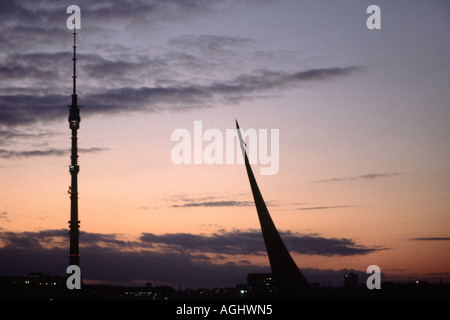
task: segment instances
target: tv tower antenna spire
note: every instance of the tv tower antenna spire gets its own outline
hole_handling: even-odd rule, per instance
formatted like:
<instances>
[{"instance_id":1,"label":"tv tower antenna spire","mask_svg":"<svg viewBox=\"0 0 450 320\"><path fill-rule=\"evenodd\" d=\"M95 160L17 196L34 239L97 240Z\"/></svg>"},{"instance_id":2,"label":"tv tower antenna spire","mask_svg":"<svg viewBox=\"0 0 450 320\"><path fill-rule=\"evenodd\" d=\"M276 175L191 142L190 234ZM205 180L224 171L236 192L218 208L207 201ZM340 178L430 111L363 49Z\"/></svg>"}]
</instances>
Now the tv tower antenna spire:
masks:
<instances>
[{"instance_id":1,"label":"tv tower antenna spire","mask_svg":"<svg viewBox=\"0 0 450 320\"><path fill-rule=\"evenodd\" d=\"M69 225L70 244L69 261L70 265L75 265L79 266L79 261L80 257L79 250L79 234L80 222L78 219L78 183L77 179L79 170L78 159L77 136L77 130L79 129L80 117L80 111L77 104L76 81L77 76L76 75L76 30L74 26L73 33L74 40L73 45L73 83L72 104L69 108L69 115L68 119L70 128L72 132L71 141L71 162L69 168L71 176L71 184L69 191L71 203L70 220L68 221Z\"/></svg>"}]
</instances>

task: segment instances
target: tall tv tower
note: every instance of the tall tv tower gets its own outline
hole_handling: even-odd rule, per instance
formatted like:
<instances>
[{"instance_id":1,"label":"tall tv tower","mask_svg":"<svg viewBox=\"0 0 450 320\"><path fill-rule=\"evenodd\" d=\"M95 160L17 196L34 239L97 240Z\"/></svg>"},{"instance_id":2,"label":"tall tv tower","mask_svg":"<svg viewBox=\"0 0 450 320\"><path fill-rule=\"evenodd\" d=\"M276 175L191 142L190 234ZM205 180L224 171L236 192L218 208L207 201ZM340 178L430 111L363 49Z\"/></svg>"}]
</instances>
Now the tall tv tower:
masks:
<instances>
[{"instance_id":1,"label":"tall tv tower","mask_svg":"<svg viewBox=\"0 0 450 320\"><path fill-rule=\"evenodd\" d=\"M70 221L69 219L70 248L69 259L70 265L75 265L79 266L79 261L80 257L79 250L79 227L80 222L78 219L78 183L77 178L79 170L78 159L77 136L77 130L79 129L80 117L80 111L77 104L76 83L76 36L76 30L74 27L73 34L74 39L73 46L73 86L72 103L69 110L69 118L68 116L69 127L72 131L71 142L71 162L69 168L71 176L71 185L69 189L71 204Z\"/></svg>"}]
</instances>

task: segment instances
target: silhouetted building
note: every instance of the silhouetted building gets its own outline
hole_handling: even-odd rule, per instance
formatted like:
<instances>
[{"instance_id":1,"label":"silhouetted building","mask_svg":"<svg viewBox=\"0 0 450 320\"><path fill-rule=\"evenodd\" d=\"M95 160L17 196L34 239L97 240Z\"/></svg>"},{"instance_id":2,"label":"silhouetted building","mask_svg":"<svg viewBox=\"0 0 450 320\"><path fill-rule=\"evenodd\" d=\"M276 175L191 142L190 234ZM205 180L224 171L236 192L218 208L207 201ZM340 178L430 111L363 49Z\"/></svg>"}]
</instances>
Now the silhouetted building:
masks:
<instances>
[{"instance_id":1,"label":"silhouetted building","mask_svg":"<svg viewBox=\"0 0 450 320\"><path fill-rule=\"evenodd\" d=\"M30 272L28 276L22 276L0 277L0 300L14 300L21 299L25 300L36 299L40 300L43 299L54 299L61 298L67 291L65 279L64 277L47 275L40 272Z\"/></svg>"},{"instance_id":2,"label":"silhouetted building","mask_svg":"<svg viewBox=\"0 0 450 320\"><path fill-rule=\"evenodd\" d=\"M257 184L246 153L243 140L237 120L236 121L236 126L240 142L241 149L244 157L246 169L259 219L264 240L272 272L276 285L279 296L283 298L293 298L312 299L317 298L316 294L311 288L289 253L282 240L272 220Z\"/></svg>"},{"instance_id":3,"label":"silhouetted building","mask_svg":"<svg viewBox=\"0 0 450 320\"><path fill-rule=\"evenodd\" d=\"M277 290L275 282L271 273L253 273L247 275L247 288L248 296L251 297L269 296L274 296L277 294Z\"/></svg>"},{"instance_id":4,"label":"silhouetted building","mask_svg":"<svg viewBox=\"0 0 450 320\"><path fill-rule=\"evenodd\" d=\"M356 289L358 286L358 276L354 273L349 273L344 276L344 287L347 289Z\"/></svg>"}]
</instances>

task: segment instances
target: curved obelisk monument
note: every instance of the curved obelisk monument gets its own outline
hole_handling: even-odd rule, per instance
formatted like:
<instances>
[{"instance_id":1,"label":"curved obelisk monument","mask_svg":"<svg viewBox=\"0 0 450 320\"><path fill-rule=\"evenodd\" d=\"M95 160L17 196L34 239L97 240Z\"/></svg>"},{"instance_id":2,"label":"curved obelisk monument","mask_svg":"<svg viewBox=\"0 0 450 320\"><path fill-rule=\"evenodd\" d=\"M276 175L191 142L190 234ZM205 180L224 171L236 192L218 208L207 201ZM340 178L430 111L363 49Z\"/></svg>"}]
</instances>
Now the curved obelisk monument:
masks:
<instances>
[{"instance_id":1,"label":"curved obelisk monument","mask_svg":"<svg viewBox=\"0 0 450 320\"><path fill-rule=\"evenodd\" d=\"M245 165L258 215L272 273L278 293L280 298L287 299L317 299L316 295L297 266L283 242L273 222L260 191L248 159L245 149L245 145L237 120L236 121L236 127L245 162Z\"/></svg>"}]
</instances>

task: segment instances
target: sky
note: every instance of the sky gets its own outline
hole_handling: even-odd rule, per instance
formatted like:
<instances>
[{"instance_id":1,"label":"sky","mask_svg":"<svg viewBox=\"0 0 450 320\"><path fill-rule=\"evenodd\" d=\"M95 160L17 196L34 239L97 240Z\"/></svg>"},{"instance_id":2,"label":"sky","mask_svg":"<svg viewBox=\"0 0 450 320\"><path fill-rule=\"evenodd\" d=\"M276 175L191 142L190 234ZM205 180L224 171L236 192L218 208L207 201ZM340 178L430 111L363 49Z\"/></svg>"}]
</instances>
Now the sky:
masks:
<instances>
[{"instance_id":1,"label":"sky","mask_svg":"<svg viewBox=\"0 0 450 320\"><path fill-rule=\"evenodd\" d=\"M67 120L72 91L72 33L66 25L68 5L77 4L81 10L81 29L77 30L77 90L81 121L78 132L79 174L80 265L84 282L137 285L149 282L184 288L230 286L245 282L247 273L270 271L258 220L245 168L237 159L231 163L194 163L195 144L205 154L212 145L225 150L226 131L234 129L236 118L242 130L256 130L260 150L266 145L278 167L272 174L261 174L268 165L260 153L252 168L277 229L307 281L342 286L344 273L355 272L363 284L368 266L379 265L383 281L450 281L450 94L448 89L450 81L450 7L448 1L290 1L286 0L198 1L33 1L1 1L0 10L0 276L25 275L32 271L64 275L68 265L69 173L71 134ZM367 8L374 4L380 7L380 29L369 29ZM176 164L172 154L182 145L190 146L190 163ZM214 140L195 141L195 124L201 123L200 137L208 131L216 133ZM176 140L171 136L180 131L190 133L191 139ZM267 144L261 143L264 129L268 134Z\"/></svg>"}]
</instances>

